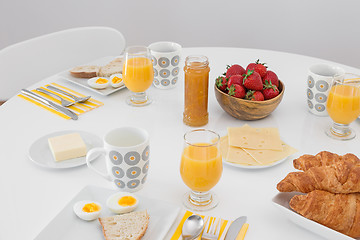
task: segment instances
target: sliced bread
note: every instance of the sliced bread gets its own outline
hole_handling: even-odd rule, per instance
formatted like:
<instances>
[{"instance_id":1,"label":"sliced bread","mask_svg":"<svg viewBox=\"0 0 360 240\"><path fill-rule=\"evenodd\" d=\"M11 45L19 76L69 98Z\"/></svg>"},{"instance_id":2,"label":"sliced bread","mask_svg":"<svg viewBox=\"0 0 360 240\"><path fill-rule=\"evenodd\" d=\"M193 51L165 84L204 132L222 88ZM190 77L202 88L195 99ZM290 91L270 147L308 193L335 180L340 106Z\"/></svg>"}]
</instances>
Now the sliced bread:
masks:
<instances>
[{"instance_id":1,"label":"sliced bread","mask_svg":"<svg viewBox=\"0 0 360 240\"><path fill-rule=\"evenodd\" d=\"M90 78L95 77L97 76L100 69L100 67L96 66L79 66L70 70L70 74L75 77L80 78Z\"/></svg>"},{"instance_id":2,"label":"sliced bread","mask_svg":"<svg viewBox=\"0 0 360 240\"><path fill-rule=\"evenodd\" d=\"M99 221L103 229L103 233L106 240L140 240L146 232L149 222L149 216L146 210L144 211L133 212L129 213L120 215L116 215L108 217L99 218Z\"/></svg>"},{"instance_id":3,"label":"sliced bread","mask_svg":"<svg viewBox=\"0 0 360 240\"><path fill-rule=\"evenodd\" d=\"M121 58L117 58L115 59L106 65L100 68L98 75L100 77L109 77L114 74L121 73L122 73L123 63L123 59Z\"/></svg>"}]
</instances>

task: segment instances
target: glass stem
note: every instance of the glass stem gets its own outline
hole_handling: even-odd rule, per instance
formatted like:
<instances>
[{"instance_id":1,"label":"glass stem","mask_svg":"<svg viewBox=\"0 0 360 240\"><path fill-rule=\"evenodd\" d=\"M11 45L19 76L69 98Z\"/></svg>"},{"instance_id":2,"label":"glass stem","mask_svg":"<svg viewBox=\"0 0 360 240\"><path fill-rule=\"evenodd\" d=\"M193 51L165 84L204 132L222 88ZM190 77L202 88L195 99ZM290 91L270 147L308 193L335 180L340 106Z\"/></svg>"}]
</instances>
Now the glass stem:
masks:
<instances>
[{"instance_id":1,"label":"glass stem","mask_svg":"<svg viewBox=\"0 0 360 240\"><path fill-rule=\"evenodd\" d=\"M139 104L147 102L148 99L146 93L144 92L136 92L138 93L133 93L135 94L131 96L131 101L136 104Z\"/></svg>"},{"instance_id":2,"label":"glass stem","mask_svg":"<svg viewBox=\"0 0 360 240\"><path fill-rule=\"evenodd\" d=\"M201 192L191 191L190 195L189 196L189 201L193 204L197 206L202 206L210 204L212 201L212 196L210 192L209 191L205 192Z\"/></svg>"},{"instance_id":3,"label":"glass stem","mask_svg":"<svg viewBox=\"0 0 360 240\"><path fill-rule=\"evenodd\" d=\"M348 124L343 124L335 123L334 121L333 125L330 130L333 135L340 137L344 137L350 135L351 131Z\"/></svg>"}]
</instances>

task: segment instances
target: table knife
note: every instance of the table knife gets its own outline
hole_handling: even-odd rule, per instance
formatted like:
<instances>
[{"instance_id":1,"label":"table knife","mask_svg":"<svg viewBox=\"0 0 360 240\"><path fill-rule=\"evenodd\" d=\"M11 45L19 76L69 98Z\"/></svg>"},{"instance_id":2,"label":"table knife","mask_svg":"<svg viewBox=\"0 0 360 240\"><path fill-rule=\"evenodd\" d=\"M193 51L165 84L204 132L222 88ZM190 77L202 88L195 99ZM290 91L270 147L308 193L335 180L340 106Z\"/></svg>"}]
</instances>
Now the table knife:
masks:
<instances>
[{"instance_id":1,"label":"table knife","mask_svg":"<svg viewBox=\"0 0 360 240\"><path fill-rule=\"evenodd\" d=\"M235 240L244 223L246 223L247 217L245 216L243 216L238 218L234 221L233 221L228 230L226 236L224 240Z\"/></svg>"},{"instance_id":2,"label":"table knife","mask_svg":"<svg viewBox=\"0 0 360 240\"><path fill-rule=\"evenodd\" d=\"M37 94L26 89L22 89L21 92L26 95L35 99L53 108L58 111L63 113L71 118L71 119L76 120L78 119L78 117L75 113L68 109L57 104Z\"/></svg>"}]
</instances>

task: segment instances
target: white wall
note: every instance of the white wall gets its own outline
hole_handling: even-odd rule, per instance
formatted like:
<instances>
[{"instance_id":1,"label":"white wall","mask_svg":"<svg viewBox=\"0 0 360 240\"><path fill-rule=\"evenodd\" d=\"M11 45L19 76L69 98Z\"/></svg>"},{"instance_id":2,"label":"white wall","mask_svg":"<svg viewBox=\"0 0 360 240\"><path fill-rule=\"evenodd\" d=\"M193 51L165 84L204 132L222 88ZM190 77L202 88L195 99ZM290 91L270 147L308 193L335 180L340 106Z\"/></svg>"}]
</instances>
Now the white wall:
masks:
<instances>
[{"instance_id":1,"label":"white wall","mask_svg":"<svg viewBox=\"0 0 360 240\"><path fill-rule=\"evenodd\" d=\"M360 33L360 0L267 0L247 1L225 0L221 1L191 0L176 1L170 0L101 0L60 0L56 1L46 0L0 0L0 49L14 43L44 34L69 28L82 26L103 25L113 27L121 31L125 35L128 45L142 44L147 45L152 42L162 40L170 40L178 42L185 47L200 46L218 46L256 48L283 51L318 57L360 68L360 49L359 45ZM255 60L262 57L254 56Z\"/></svg>"}]
</instances>

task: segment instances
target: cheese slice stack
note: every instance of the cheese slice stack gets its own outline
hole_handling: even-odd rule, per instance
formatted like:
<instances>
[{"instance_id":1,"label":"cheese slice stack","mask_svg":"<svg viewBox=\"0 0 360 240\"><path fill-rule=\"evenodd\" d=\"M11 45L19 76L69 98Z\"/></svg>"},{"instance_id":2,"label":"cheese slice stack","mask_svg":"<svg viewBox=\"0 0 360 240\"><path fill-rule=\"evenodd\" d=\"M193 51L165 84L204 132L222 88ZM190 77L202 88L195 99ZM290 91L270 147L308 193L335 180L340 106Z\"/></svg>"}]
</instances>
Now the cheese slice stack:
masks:
<instances>
[{"instance_id":1,"label":"cheese slice stack","mask_svg":"<svg viewBox=\"0 0 360 240\"><path fill-rule=\"evenodd\" d=\"M282 141L281 141L279 132L277 128L253 128L246 124L245 126L234 128L228 128L228 134L220 139L220 148L222 155L228 162L237 164L254 166L259 165L269 165L275 162L283 159L297 152L297 150L288 145Z\"/></svg>"}]
</instances>

